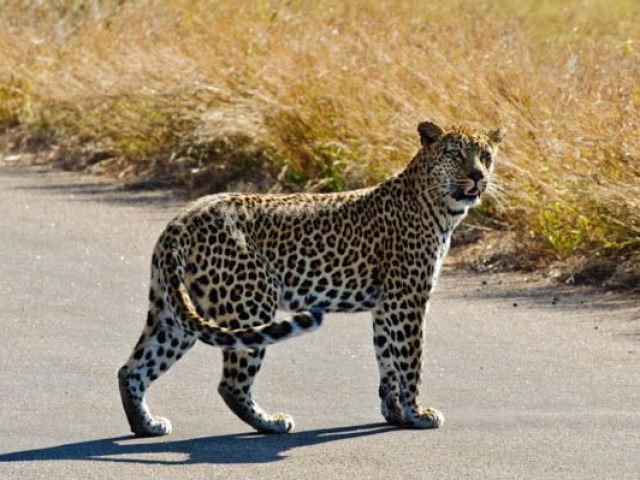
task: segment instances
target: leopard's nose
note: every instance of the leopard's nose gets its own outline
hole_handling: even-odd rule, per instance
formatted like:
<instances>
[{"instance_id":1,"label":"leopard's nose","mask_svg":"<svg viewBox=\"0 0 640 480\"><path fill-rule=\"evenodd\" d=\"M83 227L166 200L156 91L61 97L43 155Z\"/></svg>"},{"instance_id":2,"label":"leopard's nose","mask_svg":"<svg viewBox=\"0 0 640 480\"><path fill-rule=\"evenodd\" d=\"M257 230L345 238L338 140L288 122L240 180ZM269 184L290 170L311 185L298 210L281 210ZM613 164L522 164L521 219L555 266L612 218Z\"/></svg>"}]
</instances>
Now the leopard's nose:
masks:
<instances>
[{"instance_id":1,"label":"leopard's nose","mask_svg":"<svg viewBox=\"0 0 640 480\"><path fill-rule=\"evenodd\" d=\"M470 179L474 181L474 187L477 188L479 183L484 177L483 173L479 170L472 170L468 175Z\"/></svg>"},{"instance_id":2,"label":"leopard's nose","mask_svg":"<svg viewBox=\"0 0 640 480\"><path fill-rule=\"evenodd\" d=\"M480 183L484 176L480 170L473 169L468 175L469 179L473 181L473 186L467 189L466 194L469 195L479 195L482 193L480 189Z\"/></svg>"}]
</instances>

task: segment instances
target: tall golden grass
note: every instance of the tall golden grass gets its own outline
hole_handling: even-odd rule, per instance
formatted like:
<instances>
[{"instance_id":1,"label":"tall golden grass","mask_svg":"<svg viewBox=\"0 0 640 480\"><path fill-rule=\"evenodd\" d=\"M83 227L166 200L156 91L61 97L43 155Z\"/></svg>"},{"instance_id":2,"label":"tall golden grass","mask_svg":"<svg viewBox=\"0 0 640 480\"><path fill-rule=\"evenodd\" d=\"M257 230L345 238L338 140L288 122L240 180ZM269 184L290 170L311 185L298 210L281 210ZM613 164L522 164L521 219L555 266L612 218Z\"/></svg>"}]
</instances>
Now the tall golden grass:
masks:
<instances>
[{"instance_id":1,"label":"tall golden grass","mask_svg":"<svg viewBox=\"0 0 640 480\"><path fill-rule=\"evenodd\" d=\"M539 262L568 259L621 259L640 271L640 23L640 4L635 0L456 0L427 2L415 0L223 1L174 0L0 1L0 128L24 133L21 138L48 138L68 158L81 158L95 168L137 177L160 171L183 182L250 171L281 171L280 181L290 187L336 189L356 187L376 181L405 164L417 149L416 123L424 119L486 127L505 126L509 132L496 172L503 193L484 205L479 218L492 226L516 232L518 258Z\"/></svg>"}]
</instances>

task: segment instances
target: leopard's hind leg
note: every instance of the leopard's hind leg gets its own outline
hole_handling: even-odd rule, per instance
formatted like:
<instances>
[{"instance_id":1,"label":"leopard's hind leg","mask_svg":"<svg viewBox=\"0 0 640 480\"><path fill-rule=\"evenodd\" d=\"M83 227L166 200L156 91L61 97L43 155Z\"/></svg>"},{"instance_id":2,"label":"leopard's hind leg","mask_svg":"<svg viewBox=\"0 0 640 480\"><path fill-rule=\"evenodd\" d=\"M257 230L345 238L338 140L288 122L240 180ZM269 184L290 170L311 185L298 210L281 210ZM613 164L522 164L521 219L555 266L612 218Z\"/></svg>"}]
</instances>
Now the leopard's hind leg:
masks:
<instances>
[{"instance_id":1,"label":"leopard's hind leg","mask_svg":"<svg viewBox=\"0 0 640 480\"><path fill-rule=\"evenodd\" d=\"M151 384L164 373L192 347L196 340L196 337L179 330L162 327L150 330L145 330L127 363L119 370L118 374L120 393L124 409L132 431L138 437L166 435L172 432L172 424L168 419L161 417L154 417L149 410L146 400L146 395Z\"/></svg>"},{"instance_id":2,"label":"leopard's hind leg","mask_svg":"<svg viewBox=\"0 0 640 480\"><path fill-rule=\"evenodd\" d=\"M259 371L266 352L265 347L252 350L231 350L223 352L223 372L218 391L229 408L242 420L261 433L285 433L293 430L294 426L293 418L289 414L280 413L269 415L254 401L252 389L255 378ZM240 309L237 319L238 324L232 324L231 327L247 327L271 322L275 319L278 296L277 278L269 274L264 262L258 254L253 256L256 275L261 279L255 285L256 291L252 282L237 282L243 285L244 297L240 304Z\"/></svg>"},{"instance_id":3,"label":"leopard's hind leg","mask_svg":"<svg viewBox=\"0 0 640 480\"><path fill-rule=\"evenodd\" d=\"M295 425L293 418L289 414L279 413L271 415L265 412L253 399L252 388L255 377L259 371L266 349L259 349L251 351L223 351L223 375L217 390L229 408L242 420L261 433L286 433L292 431Z\"/></svg>"},{"instance_id":4,"label":"leopard's hind leg","mask_svg":"<svg viewBox=\"0 0 640 480\"><path fill-rule=\"evenodd\" d=\"M118 371L119 387L123 406L132 431L137 437L158 436L168 434L172 431L171 421L162 417L154 417L149 410L146 400L146 395L151 384L164 373L192 347L196 340L196 336L183 330L182 326L177 323L164 302L163 297L158 286L153 282L156 272L152 272L152 285L150 293L150 306L146 324L141 336L130 357L124 366Z\"/></svg>"}]
</instances>

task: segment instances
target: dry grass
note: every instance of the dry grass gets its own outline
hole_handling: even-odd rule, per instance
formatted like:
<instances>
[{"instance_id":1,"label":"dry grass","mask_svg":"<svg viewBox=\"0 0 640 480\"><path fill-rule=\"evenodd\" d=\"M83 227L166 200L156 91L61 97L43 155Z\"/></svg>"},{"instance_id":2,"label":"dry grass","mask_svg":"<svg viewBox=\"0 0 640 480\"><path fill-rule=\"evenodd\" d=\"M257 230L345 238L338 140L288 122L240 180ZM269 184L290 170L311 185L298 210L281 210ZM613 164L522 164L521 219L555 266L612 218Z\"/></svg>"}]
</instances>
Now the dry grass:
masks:
<instances>
[{"instance_id":1,"label":"dry grass","mask_svg":"<svg viewBox=\"0 0 640 480\"><path fill-rule=\"evenodd\" d=\"M406 163L418 146L415 127L422 119L489 127L504 124L509 132L497 173L504 193L484 207L474 221L516 232L515 262L539 266L557 260L620 259L631 269L640 272L640 24L640 5L636 0L530 1L525 0L387 1L199 1L195 0L141 1L4 1L0 2L0 130L21 129L20 139L49 139L62 154L96 170L134 177L161 175L184 184L220 188L249 174L257 188L268 188L278 175L287 188L342 189L372 183Z\"/></svg>"}]
</instances>

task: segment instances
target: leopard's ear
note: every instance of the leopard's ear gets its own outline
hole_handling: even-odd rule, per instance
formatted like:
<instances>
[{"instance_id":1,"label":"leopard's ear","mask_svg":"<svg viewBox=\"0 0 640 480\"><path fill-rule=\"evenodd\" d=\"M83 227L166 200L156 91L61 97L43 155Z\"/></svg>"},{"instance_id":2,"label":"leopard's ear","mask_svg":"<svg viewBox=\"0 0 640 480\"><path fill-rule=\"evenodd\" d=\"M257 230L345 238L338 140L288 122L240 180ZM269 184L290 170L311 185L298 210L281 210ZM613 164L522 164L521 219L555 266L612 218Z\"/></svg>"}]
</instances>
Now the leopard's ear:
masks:
<instances>
[{"instance_id":1,"label":"leopard's ear","mask_svg":"<svg viewBox=\"0 0 640 480\"><path fill-rule=\"evenodd\" d=\"M497 146L499 144L504 140L506 133L504 127L500 127L500 128L493 130L487 132L487 135L490 141L493 146Z\"/></svg>"},{"instance_id":2,"label":"leopard's ear","mask_svg":"<svg viewBox=\"0 0 640 480\"><path fill-rule=\"evenodd\" d=\"M426 121L419 124L417 130L419 132L422 145L426 147L434 143L443 135L444 131L441 127L434 123Z\"/></svg>"}]
</instances>

